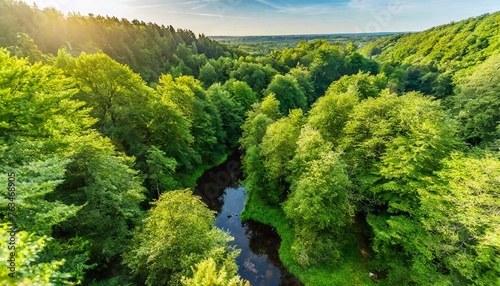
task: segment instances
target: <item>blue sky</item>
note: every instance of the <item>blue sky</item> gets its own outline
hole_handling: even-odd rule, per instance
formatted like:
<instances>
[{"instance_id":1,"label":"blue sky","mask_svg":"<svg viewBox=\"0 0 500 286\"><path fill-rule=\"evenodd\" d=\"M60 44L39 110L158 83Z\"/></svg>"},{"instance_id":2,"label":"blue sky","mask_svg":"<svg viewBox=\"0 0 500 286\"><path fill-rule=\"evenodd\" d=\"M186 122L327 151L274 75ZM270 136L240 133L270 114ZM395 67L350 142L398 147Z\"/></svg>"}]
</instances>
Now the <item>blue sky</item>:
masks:
<instances>
[{"instance_id":1,"label":"blue sky","mask_svg":"<svg viewBox=\"0 0 500 286\"><path fill-rule=\"evenodd\" d=\"M54 7L63 12L79 12L85 15L89 13L135 19L194 30L196 34L203 33L207 35L261 35L352 33L373 32L420 31L438 25L500 10L500 1L496 0L389 0L319 0L315 1L279 0L131 0L88 0L84 1L70 0L26 0L27 3L35 3L39 8Z\"/></svg>"}]
</instances>

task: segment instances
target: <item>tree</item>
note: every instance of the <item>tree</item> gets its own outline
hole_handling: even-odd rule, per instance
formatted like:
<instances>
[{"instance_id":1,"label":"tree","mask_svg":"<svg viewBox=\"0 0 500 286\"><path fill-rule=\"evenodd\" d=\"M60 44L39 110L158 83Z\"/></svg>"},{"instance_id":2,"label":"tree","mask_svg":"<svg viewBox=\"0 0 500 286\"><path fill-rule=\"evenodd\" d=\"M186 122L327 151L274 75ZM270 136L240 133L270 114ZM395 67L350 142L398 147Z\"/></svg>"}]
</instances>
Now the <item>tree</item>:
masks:
<instances>
[{"instance_id":1,"label":"tree","mask_svg":"<svg viewBox=\"0 0 500 286\"><path fill-rule=\"evenodd\" d=\"M173 285L181 282L181 276L190 277L195 265L210 257L214 259L218 265L226 265L225 270L229 273L234 273L235 267L227 269L228 263L224 264L227 259L234 259L232 252L226 248L226 243L233 239L227 234L214 226L214 212L210 211L202 201L189 190L164 193L149 212L142 226L134 234L134 239L129 252L124 255L124 261L134 273L144 278L147 285Z\"/></svg>"},{"instance_id":2,"label":"tree","mask_svg":"<svg viewBox=\"0 0 500 286\"><path fill-rule=\"evenodd\" d=\"M284 114L280 113L279 108L280 103L276 98L274 94L270 94L264 98L261 103L258 107L259 112L265 115L274 121L282 117L283 115Z\"/></svg>"},{"instance_id":3,"label":"tree","mask_svg":"<svg viewBox=\"0 0 500 286\"><path fill-rule=\"evenodd\" d=\"M74 94L71 81L63 77L59 70L39 63L31 65L25 60L12 57L4 50L0 50L0 71L3 76L0 85L0 99L2 103L0 107L0 170L5 173L16 170L18 177L17 211L19 215L19 225L24 229L44 235L52 236L52 227L75 215L79 208L70 203L66 204L58 200L47 201L43 196L52 195L58 186L63 182L67 164L71 161L70 156L75 153L73 140L85 134L87 130L95 121L88 116L88 109L82 108L82 104L69 99ZM3 203L0 208L4 216L7 209L7 203ZM6 198L2 197L1 201L6 202Z\"/></svg>"},{"instance_id":4,"label":"tree","mask_svg":"<svg viewBox=\"0 0 500 286\"><path fill-rule=\"evenodd\" d=\"M127 66L119 64L103 53L90 55L84 53L66 67L66 73L74 78L81 92L76 96L92 107L91 115L99 119L99 128L102 133L121 145L122 150L134 155L139 154L145 150L144 142L146 126L146 121L144 115L146 106L151 97L152 90L146 86L145 82Z\"/></svg>"},{"instance_id":5,"label":"tree","mask_svg":"<svg viewBox=\"0 0 500 286\"><path fill-rule=\"evenodd\" d=\"M240 141L242 147L247 149L253 146L257 146L260 144L268 126L280 117L281 115L279 111L279 103L273 94L269 94L261 103L256 103L253 107L253 109L247 112L247 118L242 126L242 135L239 141Z\"/></svg>"},{"instance_id":6,"label":"tree","mask_svg":"<svg viewBox=\"0 0 500 286\"><path fill-rule=\"evenodd\" d=\"M307 100L304 94L300 88L298 84L296 79L289 75L276 75L271 82L267 88L265 92L266 95L275 94L276 98L280 103L280 112L286 115L290 110L299 108L305 111L307 104Z\"/></svg>"},{"instance_id":7,"label":"tree","mask_svg":"<svg viewBox=\"0 0 500 286\"><path fill-rule=\"evenodd\" d=\"M201 157L193 148L194 138L191 132L191 124L186 115L173 103L163 98L162 95L155 91L153 100L149 104L148 109L152 115L147 123L147 146L156 146L165 153L167 157L175 159L178 163L177 171L182 173L186 170L190 170L201 161Z\"/></svg>"},{"instance_id":8,"label":"tree","mask_svg":"<svg viewBox=\"0 0 500 286\"><path fill-rule=\"evenodd\" d=\"M240 141L242 148L247 149L243 159L243 168L246 176L244 183L249 192L249 196L256 196L260 198L266 199L270 193L267 191L277 187L266 178L266 170L263 165L263 160L260 145L266 133L267 128L281 116L279 109L279 103L276 99L273 94L269 94L261 103L255 103L252 110L247 112L247 118L242 126L242 134Z\"/></svg>"},{"instance_id":9,"label":"tree","mask_svg":"<svg viewBox=\"0 0 500 286\"><path fill-rule=\"evenodd\" d=\"M334 261L340 257L340 250L343 245L342 239L345 235L345 227L350 224L354 213L350 201L350 191L351 183L347 175L346 166L342 161L339 154L331 151L331 145L322 139L320 133L306 125L301 131L292 163L294 170L292 178L291 192L283 207L285 214L293 223L296 233L292 250L298 263L305 266ZM314 146L317 149L309 149Z\"/></svg>"},{"instance_id":10,"label":"tree","mask_svg":"<svg viewBox=\"0 0 500 286\"><path fill-rule=\"evenodd\" d=\"M314 54L314 59L310 67L311 76L313 84L316 94L318 97L324 94L328 87L333 81L338 79L341 75L341 71L343 64L344 59L342 54L340 50L337 46L331 46L325 41L317 44L318 46Z\"/></svg>"},{"instance_id":11,"label":"tree","mask_svg":"<svg viewBox=\"0 0 500 286\"><path fill-rule=\"evenodd\" d=\"M310 162L321 159L328 152L333 150L333 144L323 139L320 132L309 124L305 124L300 131L300 133L297 142L297 147L293 156L293 159L288 164L288 168L292 171L288 181L292 183L296 182L308 169Z\"/></svg>"},{"instance_id":12,"label":"tree","mask_svg":"<svg viewBox=\"0 0 500 286\"><path fill-rule=\"evenodd\" d=\"M91 126L97 121L89 116L89 109L85 108L83 103L71 98L75 93L73 81L63 76L59 69L41 64L30 65L25 61L0 53L3 81L0 93L3 102L0 120L4 132L0 133L0 169L6 171L13 169L18 170L18 212L23 215L18 224L31 232L36 231L42 235L53 235L58 241L48 246L51 250L58 247L65 249L58 255L42 255L48 261L65 259L75 268L68 271L76 274L75 279L81 279L84 271L92 267L87 264L90 251L94 261L102 262L103 269L107 266L104 262L116 259L122 249L115 244L122 245L128 240L128 233L140 217L141 213L139 205L142 200L142 182L131 168L133 161L129 158L117 154L110 140L102 138ZM75 236L84 237L80 240L74 240Z\"/></svg>"},{"instance_id":13,"label":"tree","mask_svg":"<svg viewBox=\"0 0 500 286\"><path fill-rule=\"evenodd\" d=\"M255 92L259 94L267 87L272 80L273 76L277 74L276 70L269 66L264 66L260 64L256 63L252 63L239 60L235 65L233 71L230 72L230 77L240 81L246 82L253 90Z\"/></svg>"},{"instance_id":14,"label":"tree","mask_svg":"<svg viewBox=\"0 0 500 286\"><path fill-rule=\"evenodd\" d=\"M425 220L427 213L422 208L422 201L429 197L421 191L433 183L435 172L443 167L443 160L452 152L461 148L456 136L457 126L437 100L414 92L400 96L384 93L379 97L365 100L355 107L344 129L344 141L342 145L345 149L345 159L353 168L353 179L358 193L354 196L362 210L370 213L366 219L374 231L373 248L377 255L374 265L380 271L390 270L388 274L389 281L394 284L423 283L440 284L462 284L457 280L451 280L443 270L444 264L432 249L441 243L433 234L434 230L429 232L421 222Z\"/></svg>"},{"instance_id":15,"label":"tree","mask_svg":"<svg viewBox=\"0 0 500 286\"><path fill-rule=\"evenodd\" d=\"M172 158L167 157L165 153L156 146L152 146L152 147L148 149L148 153L146 162L148 165L148 178L151 182L150 185L156 192L157 198L163 191L170 191L175 189L178 184L174 178L175 171L178 164L176 160Z\"/></svg>"},{"instance_id":16,"label":"tree","mask_svg":"<svg viewBox=\"0 0 500 286\"><path fill-rule=\"evenodd\" d=\"M374 76L360 72L353 75L343 76L338 80L332 83L328 89L326 94L337 94L349 92L356 94L360 100L365 99L369 97L377 97L381 90L385 88L386 82L385 84L386 79L382 76Z\"/></svg>"},{"instance_id":17,"label":"tree","mask_svg":"<svg viewBox=\"0 0 500 286\"><path fill-rule=\"evenodd\" d=\"M226 139L225 143L229 149L235 148L241 135L241 125L243 124L243 120L244 112L242 107L238 104L231 98L231 94L222 88L221 84L215 84L210 87L207 92L207 97L210 102L215 106L217 110L220 115L222 123L222 130L224 130L226 134Z\"/></svg>"},{"instance_id":18,"label":"tree","mask_svg":"<svg viewBox=\"0 0 500 286\"><path fill-rule=\"evenodd\" d=\"M309 124L317 129L325 140L334 143L335 146L339 145L342 138L343 129L349 118L349 116L354 108L358 103L359 99L355 94L349 93L343 93L339 94L329 91L325 96L318 99L309 112L308 121Z\"/></svg>"},{"instance_id":19,"label":"tree","mask_svg":"<svg viewBox=\"0 0 500 286\"><path fill-rule=\"evenodd\" d=\"M208 87L217 82L221 82L219 79L219 75L212 64L208 62L202 67L201 67L198 78L201 82L203 82L206 87Z\"/></svg>"},{"instance_id":20,"label":"tree","mask_svg":"<svg viewBox=\"0 0 500 286\"><path fill-rule=\"evenodd\" d=\"M348 51L350 42L345 48L345 61L343 71L346 74L355 74L361 71L364 72L370 72L375 74L379 72L379 66L377 62L370 59L367 59L357 52L353 51Z\"/></svg>"},{"instance_id":21,"label":"tree","mask_svg":"<svg viewBox=\"0 0 500 286\"><path fill-rule=\"evenodd\" d=\"M493 255L500 247L497 225L500 223L497 209L500 205L496 197L499 192L495 177L500 169L499 160L485 153L467 155L456 152L444 160L442 169L433 176L427 177L418 190L419 209L408 215L402 214L368 215L368 221L374 232L374 249L379 270L389 270L389 283L407 284L409 283L424 284L463 285L467 284L482 285L489 285L497 283L500 270L498 266L498 256Z\"/></svg>"},{"instance_id":22,"label":"tree","mask_svg":"<svg viewBox=\"0 0 500 286\"><path fill-rule=\"evenodd\" d=\"M408 211L416 206L415 195L416 186L411 184L419 182L425 176L440 168L442 159L459 146L456 136L457 127L454 121L449 118L439 102L418 93L412 92L399 97L394 94L384 94L380 97L367 99L355 107L344 129L344 136L342 145L346 153L346 160L355 170L358 187L368 196L374 196L388 202L390 207L402 211Z\"/></svg>"},{"instance_id":23,"label":"tree","mask_svg":"<svg viewBox=\"0 0 500 286\"><path fill-rule=\"evenodd\" d=\"M56 260L44 263L38 261L38 257L44 249L49 238L45 236L37 237L32 233L30 234L25 231L20 231L12 225L2 224L0 228L0 237L3 242L11 241L11 232L15 232L16 244L10 245L16 247L12 249L7 247L0 248L0 256L7 261L6 266L0 268L0 283L3 285L71 285L71 282L67 280L71 278L69 274L60 272L60 267L66 262L63 260ZM17 255L12 256L13 252Z\"/></svg>"},{"instance_id":24,"label":"tree","mask_svg":"<svg viewBox=\"0 0 500 286\"><path fill-rule=\"evenodd\" d=\"M287 187L285 183L290 171L287 167L289 161L292 159L297 147L297 142L302 126L305 122L305 119L301 109L297 109L291 111L289 116L280 119L268 126L265 134L259 147L261 152L264 167L266 171L265 177L272 184L266 191L266 200L270 203L278 203L284 200L285 191Z\"/></svg>"},{"instance_id":25,"label":"tree","mask_svg":"<svg viewBox=\"0 0 500 286\"><path fill-rule=\"evenodd\" d=\"M307 106L310 107L317 99L314 89L314 87L312 84L310 73L306 68L302 67L297 67L291 69L288 74L292 76L297 82L299 86L299 87L305 96L307 101Z\"/></svg>"},{"instance_id":26,"label":"tree","mask_svg":"<svg viewBox=\"0 0 500 286\"><path fill-rule=\"evenodd\" d=\"M18 31L16 39L16 47L14 52L16 56L20 58L23 57L28 57L31 63L40 62L47 62L49 58L40 51L38 47L34 42L32 38L31 38L26 34Z\"/></svg>"},{"instance_id":27,"label":"tree","mask_svg":"<svg viewBox=\"0 0 500 286\"><path fill-rule=\"evenodd\" d=\"M70 160L56 156L42 161L32 161L16 168L16 210L17 224L19 228L28 230L43 235L51 236L53 227L58 226L63 222L75 216L82 207L71 204L66 204L59 200L52 201L44 199L44 196L48 196L52 195L56 189L64 180L64 175L66 167ZM3 196L0 200L3 205L1 209L4 216L7 212L9 201ZM6 170L6 166L0 166L2 170Z\"/></svg>"},{"instance_id":28,"label":"tree","mask_svg":"<svg viewBox=\"0 0 500 286\"><path fill-rule=\"evenodd\" d=\"M426 214L421 221L427 231L437 236L438 242L431 249L435 254L452 273L464 279L477 285L491 285L497 283L500 272L499 264L500 258L496 254L500 249L499 229L500 217L498 211L500 207L498 177L500 173L500 161L491 154L464 155L459 153L455 153L445 160L443 169L438 172L438 179L434 186L429 186L422 191L422 212Z\"/></svg>"},{"instance_id":29,"label":"tree","mask_svg":"<svg viewBox=\"0 0 500 286\"><path fill-rule=\"evenodd\" d=\"M231 93L233 100L240 104L243 108L246 111L250 109L257 99L257 97L255 93L252 89L246 82L234 80L235 79L230 79L224 84L224 88Z\"/></svg>"},{"instance_id":30,"label":"tree","mask_svg":"<svg viewBox=\"0 0 500 286\"><path fill-rule=\"evenodd\" d=\"M183 76L173 79L171 75L163 75L160 79L157 90L162 97L164 103L173 105L175 109L181 111L186 117L190 125L190 130L192 135L195 140L193 146L194 151L201 156L201 158L207 162L213 162L217 161L225 148L223 143L226 139L226 135L222 127L222 121L219 113L215 106L208 100L206 92L202 87L200 82L191 76Z\"/></svg>"},{"instance_id":31,"label":"tree","mask_svg":"<svg viewBox=\"0 0 500 286\"><path fill-rule=\"evenodd\" d=\"M72 202L83 206L76 217L65 222L61 227L64 230L92 241L91 248L93 259L103 267L112 262L123 253L130 238L129 234L135 226L139 224L143 216L140 205L144 198L145 189L142 185L143 179L138 176L138 171L131 169L135 159L115 153L109 141L100 142L100 144L112 149L96 148L92 146L80 147L80 152L73 157L73 161L67 168L68 179L64 186L78 185L78 188L73 188L64 193L59 192L56 197L63 201ZM85 145L89 142L80 142Z\"/></svg>"},{"instance_id":32,"label":"tree","mask_svg":"<svg viewBox=\"0 0 500 286\"><path fill-rule=\"evenodd\" d=\"M500 97L499 99L500 90L499 86L500 80L500 76L498 72L500 68L500 56L496 55L491 57L479 66L473 74L467 78L465 82L459 86L459 92L449 99L453 107L455 115L462 125L461 134L468 143L474 145L478 145L482 143L485 145L489 144L500 138L497 132L500 120Z\"/></svg>"},{"instance_id":33,"label":"tree","mask_svg":"<svg viewBox=\"0 0 500 286\"><path fill-rule=\"evenodd\" d=\"M83 107L83 103L70 99L75 93L72 81L64 77L58 69L39 63L31 65L25 60L12 57L4 50L0 50L0 57L2 76L0 87L0 95L2 103L0 107L0 143L4 146L0 150L4 153L0 157L0 164L10 165L28 163L25 158L44 159L52 155L63 154L62 158L74 153L69 146L81 135L85 133L97 121L89 116L89 109Z\"/></svg>"},{"instance_id":34,"label":"tree","mask_svg":"<svg viewBox=\"0 0 500 286\"><path fill-rule=\"evenodd\" d=\"M143 99L145 86L141 78L128 67L117 63L108 56L104 54L83 54L74 61L74 63L67 72L76 79L79 87L85 94L82 98L94 109L96 117L106 121L115 121L121 106L128 106L140 103Z\"/></svg>"},{"instance_id":35,"label":"tree","mask_svg":"<svg viewBox=\"0 0 500 286\"><path fill-rule=\"evenodd\" d=\"M249 282L241 279L236 273L228 273L224 265L218 270L216 262L213 258L209 258L204 260L197 264L193 270L194 274L192 278L183 277L182 282L183 285L188 286L206 285L209 286L250 286Z\"/></svg>"}]
</instances>

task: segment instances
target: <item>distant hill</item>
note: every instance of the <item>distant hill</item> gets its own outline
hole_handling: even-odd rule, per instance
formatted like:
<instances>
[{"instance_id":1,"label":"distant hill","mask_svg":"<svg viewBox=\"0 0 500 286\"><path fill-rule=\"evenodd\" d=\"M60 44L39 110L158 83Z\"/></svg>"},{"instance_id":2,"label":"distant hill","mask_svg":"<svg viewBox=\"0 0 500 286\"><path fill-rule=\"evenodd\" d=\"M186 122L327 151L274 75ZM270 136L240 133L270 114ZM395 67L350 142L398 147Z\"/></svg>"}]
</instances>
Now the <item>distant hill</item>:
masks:
<instances>
[{"instance_id":1,"label":"distant hill","mask_svg":"<svg viewBox=\"0 0 500 286\"><path fill-rule=\"evenodd\" d=\"M299 42L303 41L307 42L322 39L324 39L333 44L346 44L350 42L355 43L358 47L362 47L373 41L374 41L383 37L393 35L399 33L385 32L383 33L354 33L332 34L315 34L293 35L280 35L258 36L208 36L213 40L226 44L234 46L247 52L254 55L267 55L273 50L293 47L297 46Z\"/></svg>"},{"instance_id":2,"label":"distant hill","mask_svg":"<svg viewBox=\"0 0 500 286\"><path fill-rule=\"evenodd\" d=\"M365 46L362 50L363 54L380 62L389 62L425 66L429 66L443 72L453 74L454 82L458 83L468 74L472 73L476 65L483 62L491 56L500 52L500 11L492 14L487 14L477 17L432 28L423 32L408 34L399 34L381 38Z\"/></svg>"}]
</instances>

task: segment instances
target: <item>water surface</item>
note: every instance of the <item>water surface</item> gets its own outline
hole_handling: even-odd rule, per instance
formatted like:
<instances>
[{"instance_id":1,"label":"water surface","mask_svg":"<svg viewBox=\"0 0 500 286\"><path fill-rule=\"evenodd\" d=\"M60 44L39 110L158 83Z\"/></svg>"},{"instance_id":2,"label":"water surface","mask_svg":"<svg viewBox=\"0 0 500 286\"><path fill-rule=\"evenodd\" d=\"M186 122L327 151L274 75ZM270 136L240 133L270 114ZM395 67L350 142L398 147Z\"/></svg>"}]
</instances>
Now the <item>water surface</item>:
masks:
<instances>
[{"instance_id":1,"label":"water surface","mask_svg":"<svg viewBox=\"0 0 500 286\"><path fill-rule=\"evenodd\" d=\"M242 175L239 154L234 154L228 158L226 162L209 170L198 180L195 194L199 195L211 209L217 212L216 226L229 232L235 239L229 244L241 250L241 254L236 259L239 269L239 275L250 282L253 286L304 285L299 280L286 270L279 257L278 252L281 241L275 230L268 226L253 221L241 222L240 215L244 207L246 196L244 188L239 182Z\"/></svg>"}]
</instances>

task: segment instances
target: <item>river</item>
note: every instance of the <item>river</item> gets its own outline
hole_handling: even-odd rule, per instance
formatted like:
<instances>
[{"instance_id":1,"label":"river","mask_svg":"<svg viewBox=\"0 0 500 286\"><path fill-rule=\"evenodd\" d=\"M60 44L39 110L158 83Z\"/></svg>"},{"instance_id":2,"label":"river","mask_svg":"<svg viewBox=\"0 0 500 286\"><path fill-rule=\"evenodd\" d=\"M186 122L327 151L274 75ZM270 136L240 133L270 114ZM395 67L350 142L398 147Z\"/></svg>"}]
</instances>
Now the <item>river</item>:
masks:
<instances>
[{"instance_id":1,"label":"river","mask_svg":"<svg viewBox=\"0 0 500 286\"><path fill-rule=\"evenodd\" d=\"M299 280L286 270L279 257L278 252L281 240L275 231L271 227L253 221L241 222L240 215L244 207L246 195L244 187L240 183L242 176L240 154L236 153L228 157L224 163L205 172L197 182L195 194L199 195L209 208L217 212L216 226L229 232L235 239L229 244L241 250L241 254L236 259L239 269L239 275L250 282L252 286L297 285L304 285Z\"/></svg>"}]
</instances>

